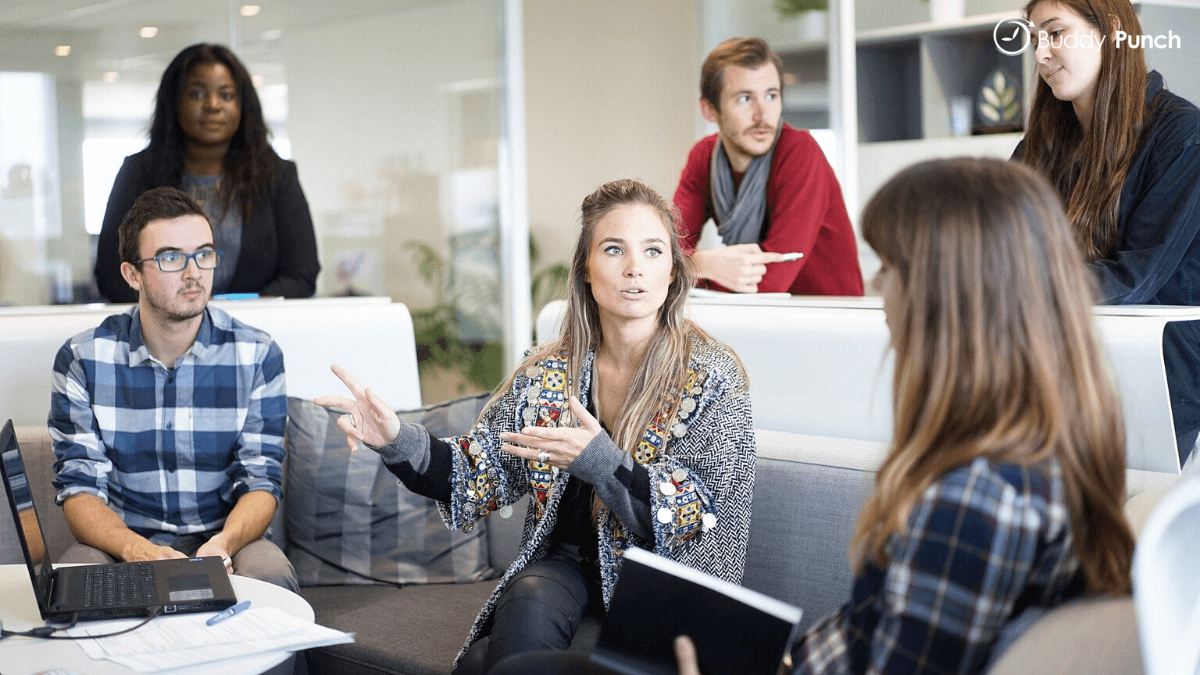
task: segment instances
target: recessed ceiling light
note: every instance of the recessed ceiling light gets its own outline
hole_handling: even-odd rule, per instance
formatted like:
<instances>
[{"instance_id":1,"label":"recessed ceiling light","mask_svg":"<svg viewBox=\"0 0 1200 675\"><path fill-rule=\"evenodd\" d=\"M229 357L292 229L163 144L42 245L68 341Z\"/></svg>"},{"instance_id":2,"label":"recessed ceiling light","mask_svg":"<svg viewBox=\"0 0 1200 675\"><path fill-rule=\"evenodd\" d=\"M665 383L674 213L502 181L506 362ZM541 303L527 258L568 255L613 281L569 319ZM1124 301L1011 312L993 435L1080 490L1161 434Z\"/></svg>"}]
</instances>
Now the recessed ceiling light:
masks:
<instances>
[{"instance_id":1,"label":"recessed ceiling light","mask_svg":"<svg viewBox=\"0 0 1200 675\"><path fill-rule=\"evenodd\" d=\"M103 74L103 81L106 83L115 83L119 78L119 73L116 71L108 71Z\"/></svg>"},{"instance_id":2,"label":"recessed ceiling light","mask_svg":"<svg viewBox=\"0 0 1200 675\"><path fill-rule=\"evenodd\" d=\"M243 5L240 9L240 14L245 17L249 17L258 15L261 10L261 6L257 5Z\"/></svg>"},{"instance_id":3,"label":"recessed ceiling light","mask_svg":"<svg viewBox=\"0 0 1200 675\"><path fill-rule=\"evenodd\" d=\"M158 28L154 26L145 26L140 29L139 32L140 37L145 38L152 38L156 36L158 32Z\"/></svg>"},{"instance_id":4,"label":"recessed ceiling light","mask_svg":"<svg viewBox=\"0 0 1200 675\"><path fill-rule=\"evenodd\" d=\"M283 34L283 29L271 29L273 30L268 30L261 33L260 36L263 41L271 41L279 39Z\"/></svg>"},{"instance_id":5,"label":"recessed ceiling light","mask_svg":"<svg viewBox=\"0 0 1200 675\"><path fill-rule=\"evenodd\" d=\"M71 52L71 45L59 45L55 47L54 52L56 56L63 57L68 56Z\"/></svg>"}]
</instances>

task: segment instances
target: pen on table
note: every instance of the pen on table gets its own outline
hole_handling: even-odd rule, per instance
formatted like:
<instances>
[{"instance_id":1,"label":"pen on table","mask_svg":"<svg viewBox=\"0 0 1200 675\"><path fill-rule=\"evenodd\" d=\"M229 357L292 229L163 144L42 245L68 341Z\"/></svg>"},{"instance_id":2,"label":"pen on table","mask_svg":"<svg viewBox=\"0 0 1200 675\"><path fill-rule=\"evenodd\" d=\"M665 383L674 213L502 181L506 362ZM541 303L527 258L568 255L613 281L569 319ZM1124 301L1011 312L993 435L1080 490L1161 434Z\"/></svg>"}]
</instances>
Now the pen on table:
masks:
<instances>
[{"instance_id":1,"label":"pen on table","mask_svg":"<svg viewBox=\"0 0 1200 675\"><path fill-rule=\"evenodd\" d=\"M251 600L244 600L211 617L207 620L206 625L211 626L215 625L247 609L251 605Z\"/></svg>"}]
</instances>

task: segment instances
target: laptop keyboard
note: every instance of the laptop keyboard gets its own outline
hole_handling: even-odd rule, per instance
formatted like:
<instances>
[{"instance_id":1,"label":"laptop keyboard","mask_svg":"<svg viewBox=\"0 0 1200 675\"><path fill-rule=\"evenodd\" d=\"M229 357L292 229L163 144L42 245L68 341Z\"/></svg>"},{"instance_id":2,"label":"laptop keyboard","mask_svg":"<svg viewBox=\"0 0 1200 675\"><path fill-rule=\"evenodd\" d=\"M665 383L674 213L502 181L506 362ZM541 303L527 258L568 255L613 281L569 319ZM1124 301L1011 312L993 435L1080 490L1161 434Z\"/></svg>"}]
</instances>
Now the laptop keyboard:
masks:
<instances>
[{"instance_id":1,"label":"laptop keyboard","mask_svg":"<svg viewBox=\"0 0 1200 675\"><path fill-rule=\"evenodd\" d=\"M118 564L90 567L85 577L84 608L92 608L120 606L134 604L151 604L155 602L155 581L153 565L147 563L122 563Z\"/></svg>"}]
</instances>

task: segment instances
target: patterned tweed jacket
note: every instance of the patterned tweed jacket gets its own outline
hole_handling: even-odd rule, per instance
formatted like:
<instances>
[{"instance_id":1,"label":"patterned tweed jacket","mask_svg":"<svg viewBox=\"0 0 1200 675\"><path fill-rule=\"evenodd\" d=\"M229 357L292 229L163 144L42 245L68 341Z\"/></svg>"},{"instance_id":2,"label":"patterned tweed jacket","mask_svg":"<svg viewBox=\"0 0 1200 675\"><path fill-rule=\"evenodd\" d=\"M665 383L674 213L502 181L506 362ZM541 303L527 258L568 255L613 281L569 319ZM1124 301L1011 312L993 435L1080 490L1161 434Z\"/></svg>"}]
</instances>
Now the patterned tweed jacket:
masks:
<instances>
[{"instance_id":1,"label":"patterned tweed jacket","mask_svg":"<svg viewBox=\"0 0 1200 675\"><path fill-rule=\"evenodd\" d=\"M728 348L695 337L685 387L665 394L662 408L634 451L634 460L646 467L650 476L653 542L626 531L612 513L602 509L598 531L603 598L607 608L618 576L620 556L628 546L638 546L729 581L740 583L744 568L755 473L755 443L748 386ZM565 358L548 356L516 376L512 388L485 410L472 432L446 440L454 447L451 502L438 502L447 527L469 531L475 520L495 511L506 517L513 511L510 505L532 492L531 506L526 513L521 549L480 613L455 664L472 644L488 633L495 606L509 581L527 565L546 557L568 473L546 464L522 460L500 450L499 433L519 430L523 425L554 426L567 406L564 393L568 370ZM587 407L594 353L589 353L581 371L583 379L575 390ZM676 416L668 418L676 400L681 401Z\"/></svg>"}]
</instances>

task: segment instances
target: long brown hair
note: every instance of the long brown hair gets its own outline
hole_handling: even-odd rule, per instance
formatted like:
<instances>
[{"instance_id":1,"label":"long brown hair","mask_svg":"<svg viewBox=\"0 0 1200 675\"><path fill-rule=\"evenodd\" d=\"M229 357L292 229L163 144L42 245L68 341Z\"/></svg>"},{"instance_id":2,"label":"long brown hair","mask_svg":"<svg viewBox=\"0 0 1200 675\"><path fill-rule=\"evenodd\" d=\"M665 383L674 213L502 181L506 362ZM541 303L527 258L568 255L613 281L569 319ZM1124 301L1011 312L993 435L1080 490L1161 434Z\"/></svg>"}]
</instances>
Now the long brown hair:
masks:
<instances>
[{"instance_id":1,"label":"long brown hair","mask_svg":"<svg viewBox=\"0 0 1200 675\"><path fill-rule=\"evenodd\" d=\"M1076 13L1106 38L1101 46L1101 64L1090 128L1085 132L1076 117L1070 102L1056 99L1049 85L1035 72L1036 90L1028 121L1022 160L1036 169L1054 185L1066 206L1067 217L1074 226L1075 237L1088 261L1109 255L1117 244L1120 195L1147 119L1146 92L1147 71L1143 49L1115 47L1115 32L1120 29L1131 35L1141 35L1140 23L1129 0L1031 0L1023 9L1026 17L1042 2L1052 2Z\"/></svg>"},{"instance_id":2,"label":"long brown hair","mask_svg":"<svg viewBox=\"0 0 1200 675\"><path fill-rule=\"evenodd\" d=\"M658 193L642 182L631 178L607 182L585 198L582 204L582 226L574 251L568 284L568 295L561 336L534 349L509 379L498 388L495 398L510 390L516 374L550 354L566 354L570 374L565 394L577 396L582 368L588 353L599 345L603 339L598 306L587 282L587 264L596 228L604 217L620 206L641 205L651 208L661 219L668 233L674 277L658 315L658 324L617 415L617 428L610 430L614 443L629 453L633 450L662 404L664 394L683 385L694 336L706 341L716 341L683 315L687 296L695 281L694 271L679 242L674 208Z\"/></svg>"},{"instance_id":3,"label":"long brown hair","mask_svg":"<svg viewBox=\"0 0 1200 675\"><path fill-rule=\"evenodd\" d=\"M899 173L871 198L862 217L864 238L895 273L901 289L896 307L887 306L896 363L894 379L894 444L878 473L876 489L860 514L851 549L852 563L860 570L865 558L885 562L888 536L901 532L926 487L949 470L983 456L999 462L1033 465L1055 459L1062 469L1078 555L1089 590L1129 593L1133 537L1121 511L1125 485L1125 433L1120 404L1106 364L1093 334L1091 311L1093 292L1058 199L1050 185L1025 166L1005 161L963 158L919 163Z\"/></svg>"}]
</instances>

